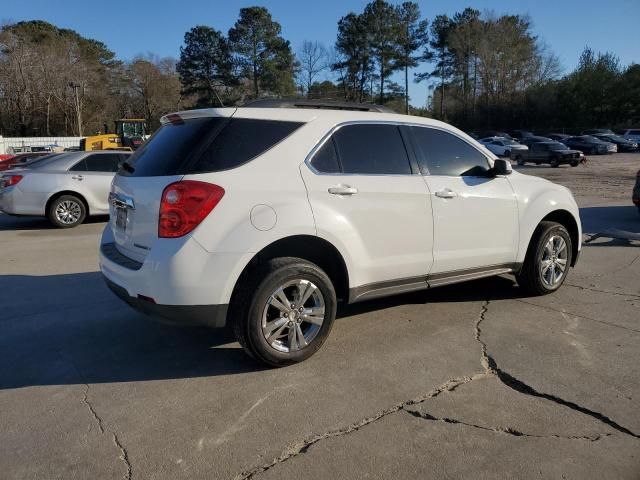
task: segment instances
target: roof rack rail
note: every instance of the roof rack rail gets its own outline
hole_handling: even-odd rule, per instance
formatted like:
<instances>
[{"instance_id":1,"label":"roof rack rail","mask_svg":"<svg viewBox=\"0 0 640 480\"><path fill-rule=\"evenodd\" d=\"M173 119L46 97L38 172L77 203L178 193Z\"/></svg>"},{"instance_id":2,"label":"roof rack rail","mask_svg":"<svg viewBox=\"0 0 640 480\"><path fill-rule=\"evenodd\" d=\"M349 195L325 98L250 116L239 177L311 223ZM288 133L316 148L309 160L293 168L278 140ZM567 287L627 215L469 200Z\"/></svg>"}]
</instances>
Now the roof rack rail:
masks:
<instances>
[{"instance_id":1,"label":"roof rack rail","mask_svg":"<svg viewBox=\"0 0 640 480\"><path fill-rule=\"evenodd\" d=\"M340 110L385 113L395 113L390 109L381 105L351 102L341 102L318 100L294 99L260 99L245 103L240 107L249 108L295 108L318 109Z\"/></svg>"}]
</instances>

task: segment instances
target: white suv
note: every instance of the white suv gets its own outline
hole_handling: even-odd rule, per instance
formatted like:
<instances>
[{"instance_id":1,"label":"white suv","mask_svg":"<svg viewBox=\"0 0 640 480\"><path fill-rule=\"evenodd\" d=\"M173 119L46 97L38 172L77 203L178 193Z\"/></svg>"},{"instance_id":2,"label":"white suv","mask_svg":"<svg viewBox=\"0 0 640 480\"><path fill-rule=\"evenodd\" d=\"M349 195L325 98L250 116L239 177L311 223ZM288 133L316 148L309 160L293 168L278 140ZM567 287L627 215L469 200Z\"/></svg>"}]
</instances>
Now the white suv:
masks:
<instances>
[{"instance_id":1,"label":"white suv","mask_svg":"<svg viewBox=\"0 0 640 480\"><path fill-rule=\"evenodd\" d=\"M111 219L101 239L100 264L108 285L121 298L139 310L177 324L232 325L243 348L258 360L276 366L302 361L316 352L327 338L335 318L337 302L349 303L506 273L514 273L520 286L535 295L556 291L579 256L581 231L578 209L570 190L541 179L512 172L509 161L499 160L469 136L447 124L428 119L375 111L310 109L306 103L288 108L231 108L190 111L164 116L160 130L129 159L114 179L110 195Z\"/></svg>"}]
</instances>

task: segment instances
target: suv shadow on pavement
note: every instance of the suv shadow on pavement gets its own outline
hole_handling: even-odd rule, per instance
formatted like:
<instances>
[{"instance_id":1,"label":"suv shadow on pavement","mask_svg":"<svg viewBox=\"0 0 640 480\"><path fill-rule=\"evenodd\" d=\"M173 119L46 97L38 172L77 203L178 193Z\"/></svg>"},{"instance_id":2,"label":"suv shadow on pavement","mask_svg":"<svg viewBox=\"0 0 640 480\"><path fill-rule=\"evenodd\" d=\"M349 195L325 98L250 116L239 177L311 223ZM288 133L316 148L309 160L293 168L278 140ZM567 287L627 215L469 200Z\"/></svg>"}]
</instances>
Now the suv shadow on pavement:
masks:
<instances>
[{"instance_id":1,"label":"suv shadow on pavement","mask_svg":"<svg viewBox=\"0 0 640 480\"><path fill-rule=\"evenodd\" d=\"M587 240L583 245L589 247L624 246L639 246L637 241L632 242L616 235L616 233L625 232L629 232L636 235L640 234L640 216L638 210L634 205L628 206L606 206L586 207L580 208L580 215L583 227L583 233L592 238L596 236L600 238L597 243L591 243ZM609 241L602 241L601 239L609 239Z\"/></svg>"},{"instance_id":2,"label":"suv shadow on pavement","mask_svg":"<svg viewBox=\"0 0 640 480\"><path fill-rule=\"evenodd\" d=\"M4 307L0 315L0 329L3 333L0 343L0 390L34 386L140 381L232 375L264 370L264 366L248 357L238 345L230 331L193 327L176 327L164 325L132 311L109 292L98 272L42 276L12 275L0 276L0 302ZM520 290L509 277L496 277L341 307L338 316L346 320L350 316L405 304L425 304L437 302L461 302L516 298Z\"/></svg>"},{"instance_id":3,"label":"suv shadow on pavement","mask_svg":"<svg viewBox=\"0 0 640 480\"><path fill-rule=\"evenodd\" d=\"M0 231L34 230L42 231L43 230L59 230L44 217L22 216L13 216L1 213L0 214ZM97 224L107 222L109 218L108 215L97 215L88 217L85 219L84 224Z\"/></svg>"}]
</instances>

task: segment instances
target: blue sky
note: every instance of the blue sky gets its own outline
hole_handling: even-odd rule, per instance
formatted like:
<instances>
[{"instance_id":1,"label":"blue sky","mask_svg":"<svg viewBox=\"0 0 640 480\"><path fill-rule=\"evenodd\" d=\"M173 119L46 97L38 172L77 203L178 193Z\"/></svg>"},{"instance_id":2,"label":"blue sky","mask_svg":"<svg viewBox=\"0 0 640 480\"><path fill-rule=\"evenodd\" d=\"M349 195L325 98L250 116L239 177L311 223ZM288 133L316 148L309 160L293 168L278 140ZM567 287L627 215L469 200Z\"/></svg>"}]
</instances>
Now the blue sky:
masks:
<instances>
[{"instance_id":1,"label":"blue sky","mask_svg":"<svg viewBox=\"0 0 640 480\"><path fill-rule=\"evenodd\" d=\"M0 22L36 19L46 20L59 26L73 29L86 36L101 40L122 59L130 59L137 55L150 52L163 56L178 56L185 31L198 24L206 24L226 33L236 20L239 8L258 4L267 7L282 26L284 36L296 50L304 39L319 40L331 47L335 39L338 19L350 11L361 12L367 0L320 0L316 1L290 0L249 1L193 0L176 1L162 0L107 1L51 0L2 0L0 10ZM606 2L591 0L502 0L471 0L417 1L424 16L429 19L440 13L451 14L468 6L484 11L493 11L498 14L507 13L529 14L533 21L535 31L559 57L566 72L576 66L578 56L586 44L598 51L610 51L617 54L623 64L640 63L640 0L610 0ZM426 97L426 85L411 84L410 93L413 105L424 105Z\"/></svg>"}]
</instances>

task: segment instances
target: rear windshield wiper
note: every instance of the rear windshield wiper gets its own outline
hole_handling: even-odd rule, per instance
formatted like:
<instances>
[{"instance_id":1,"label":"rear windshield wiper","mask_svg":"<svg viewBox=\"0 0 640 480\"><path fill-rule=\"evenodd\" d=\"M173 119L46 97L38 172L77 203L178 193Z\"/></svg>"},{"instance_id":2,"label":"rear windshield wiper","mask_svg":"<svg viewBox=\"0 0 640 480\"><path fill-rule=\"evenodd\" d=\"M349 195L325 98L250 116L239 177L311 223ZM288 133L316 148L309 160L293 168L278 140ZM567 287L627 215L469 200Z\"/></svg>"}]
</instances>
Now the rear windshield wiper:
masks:
<instances>
[{"instance_id":1,"label":"rear windshield wiper","mask_svg":"<svg viewBox=\"0 0 640 480\"><path fill-rule=\"evenodd\" d=\"M134 167L127 162L126 161L121 164L121 168L130 173L134 173L135 169Z\"/></svg>"}]
</instances>

